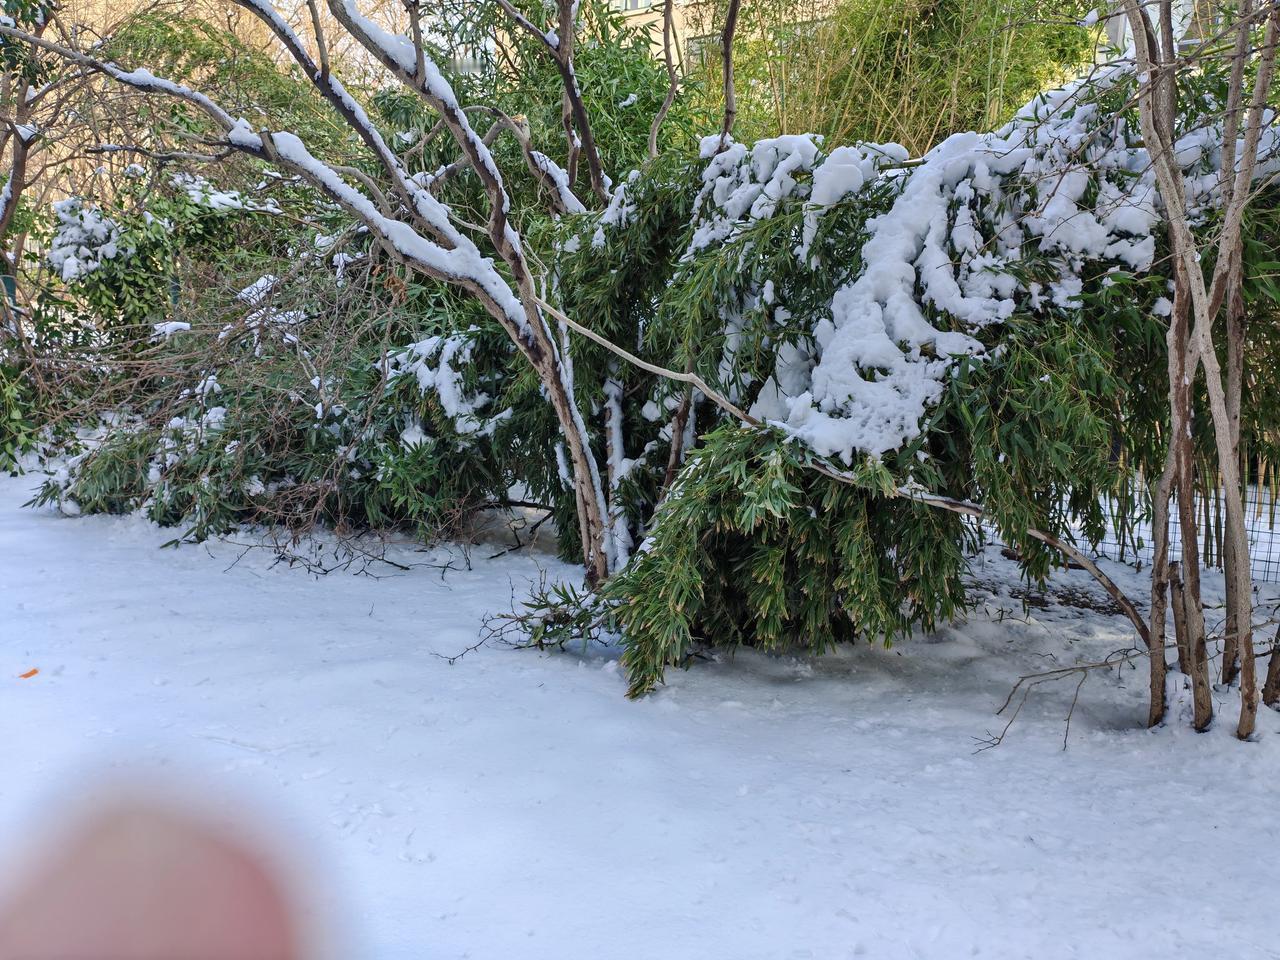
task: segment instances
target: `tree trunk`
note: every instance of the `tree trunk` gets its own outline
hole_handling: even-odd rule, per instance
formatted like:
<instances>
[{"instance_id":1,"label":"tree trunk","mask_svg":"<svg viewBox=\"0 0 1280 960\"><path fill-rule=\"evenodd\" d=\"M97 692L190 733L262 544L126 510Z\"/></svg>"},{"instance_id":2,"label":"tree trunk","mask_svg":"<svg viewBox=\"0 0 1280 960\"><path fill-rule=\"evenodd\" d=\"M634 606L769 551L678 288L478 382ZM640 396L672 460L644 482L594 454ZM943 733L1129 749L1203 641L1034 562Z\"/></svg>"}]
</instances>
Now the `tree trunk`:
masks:
<instances>
[{"instance_id":1,"label":"tree trunk","mask_svg":"<svg viewBox=\"0 0 1280 960\"><path fill-rule=\"evenodd\" d=\"M1244 342L1245 330L1244 307L1239 280L1241 253L1238 247L1233 255L1231 270L1233 277L1228 286L1226 324L1227 336L1226 403L1230 445L1237 468L1241 470L1241 408L1245 357ZM1247 554L1239 556L1234 539L1229 536L1224 539L1224 569L1226 584L1226 617L1221 678L1224 685L1236 682L1240 663L1240 636L1239 609L1243 607L1236 593L1245 584L1251 592L1252 586L1250 558Z\"/></svg>"},{"instance_id":2,"label":"tree trunk","mask_svg":"<svg viewBox=\"0 0 1280 960\"><path fill-rule=\"evenodd\" d=\"M1181 560L1177 579L1179 600L1175 595L1175 611L1181 606L1183 631L1178 640L1179 666L1191 679L1194 703L1194 728L1206 730L1212 719L1212 702L1207 656L1200 575L1199 539L1194 494L1194 463L1191 394L1194 371L1190 343L1188 290L1185 275L1180 263L1174 262L1175 281L1174 304L1169 335L1170 352L1169 363L1171 416L1169 441L1173 448L1181 538Z\"/></svg>"},{"instance_id":3,"label":"tree trunk","mask_svg":"<svg viewBox=\"0 0 1280 960\"><path fill-rule=\"evenodd\" d=\"M1174 561L1169 564L1168 580L1171 593L1173 619L1179 671L1185 676L1191 677L1191 656L1186 619L1186 609L1180 562Z\"/></svg>"},{"instance_id":4,"label":"tree trunk","mask_svg":"<svg viewBox=\"0 0 1280 960\"><path fill-rule=\"evenodd\" d=\"M1154 554L1151 577L1150 634L1148 644L1149 666L1149 711L1148 726L1155 726L1163 722L1167 708L1165 693L1167 666L1165 655L1165 642L1169 587L1169 562L1168 555L1170 494L1176 465L1174 445L1170 442L1166 455L1165 467L1153 494L1153 534Z\"/></svg>"},{"instance_id":5,"label":"tree trunk","mask_svg":"<svg viewBox=\"0 0 1280 960\"><path fill-rule=\"evenodd\" d=\"M726 150L737 115L733 50L741 0L730 0L721 37L721 44L723 79L724 111L719 151Z\"/></svg>"},{"instance_id":6,"label":"tree trunk","mask_svg":"<svg viewBox=\"0 0 1280 960\"><path fill-rule=\"evenodd\" d=\"M1226 537L1240 562L1235 564L1232 601L1236 617L1241 666L1241 711L1236 735L1243 740L1253 735L1258 699L1251 631L1252 591L1247 562L1248 549L1237 451L1232 445L1225 387L1212 331L1251 193L1260 136L1274 68L1280 9L1270 4L1245 130L1244 149L1238 164L1223 165L1224 210L1212 287L1205 281L1200 250L1188 216L1184 174L1177 161L1175 145L1176 79L1173 69L1178 53L1170 35L1166 37L1162 56L1145 6L1137 0L1125 0L1125 10L1133 28L1135 57L1140 73L1138 104L1143 134L1166 210L1176 277L1189 288L1192 318L1189 372L1194 372L1197 361L1204 371L1215 447L1226 499ZM1236 57L1248 56L1248 30L1243 24L1237 35ZM1227 102L1243 103L1240 85L1233 82ZM1170 19L1170 2L1160 0L1161 20ZM1198 648L1192 644L1192 667L1198 667ZM1197 730L1203 716L1197 688ZM1180 488L1184 488L1189 478L1181 477Z\"/></svg>"},{"instance_id":7,"label":"tree trunk","mask_svg":"<svg viewBox=\"0 0 1280 960\"><path fill-rule=\"evenodd\" d=\"M673 17L673 0L664 0L663 25L663 48L665 68L668 76L668 88L663 102L650 127L648 146L649 157L654 160L658 155L658 133L671 107L678 92L679 80L672 51L674 34Z\"/></svg>"},{"instance_id":8,"label":"tree trunk","mask_svg":"<svg viewBox=\"0 0 1280 960\"><path fill-rule=\"evenodd\" d=\"M587 441L587 432L569 387L570 377L565 376L564 361L558 358L553 350L548 349L535 365L554 409L568 450L573 472L573 480L587 585L593 587L603 583L612 571L611 557L606 542L609 532L607 525L607 511L598 469Z\"/></svg>"},{"instance_id":9,"label":"tree trunk","mask_svg":"<svg viewBox=\"0 0 1280 960\"><path fill-rule=\"evenodd\" d=\"M1278 628L1276 638L1273 642L1269 661L1267 678L1263 690L1263 703L1274 708L1280 706L1280 628Z\"/></svg>"},{"instance_id":10,"label":"tree trunk","mask_svg":"<svg viewBox=\"0 0 1280 960\"><path fill-rule=\"evenodd\" d=\"M1207 729L1213 717L1212 698L1201 587L1199 550L1194 503L1194 486L1191 475L1190 440L1184 436L1178 444L1180 451L1178 505L1182 530L1180 591L1182 600L1185 638L1179 645L1180 655L1185 652L1186 670L1192 681L1194 705L1194 727L1198 732Z\"/></svg>"}]
</instances>

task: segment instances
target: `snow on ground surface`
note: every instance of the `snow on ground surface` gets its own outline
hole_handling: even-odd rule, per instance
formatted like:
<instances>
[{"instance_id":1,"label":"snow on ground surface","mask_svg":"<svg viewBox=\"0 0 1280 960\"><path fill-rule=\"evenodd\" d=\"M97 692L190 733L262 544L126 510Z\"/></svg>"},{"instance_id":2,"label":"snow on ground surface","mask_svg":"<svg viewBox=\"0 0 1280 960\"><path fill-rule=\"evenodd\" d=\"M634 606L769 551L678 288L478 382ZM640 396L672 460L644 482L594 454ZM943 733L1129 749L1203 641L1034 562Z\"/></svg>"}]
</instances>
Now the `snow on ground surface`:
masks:
<instances>
[{"instance_id":1,"label":"snow on ground surface","mask_svg":"<svg viewBox=\"0 0 1280 960\"><path fill-rule=\"evenodd\" d=\"M1001 747L975 753L975 739L1003 726L993 714L1018 674L1101 657L1132 642L1123 620L1055 601L1023 611L1009 564L991 550L974 574L991 592L967 623L885 650L866 646L816 662L748 655L674 672L665 688L638 704L626 701L614 650L542 654L485 646L452 665L443 659L474 643L482 616L509 608L512 586L573 571L540 554L484 559L493 548L473 550L473 569L382 569L383 579L293 569L228 544L158 550L174 534L134 518L68 518L20 508L34 480L0 478L0 870L11 874L14 848L65 804L100 791L101 775L185 778L218 816L241 821L252 809L300 847L328 892L317 895L315 913L346 938L332 955L380 960L606 958L1032 958L1277 958L1275 781L1280 765L1280 716L1265 710L1258 743L1236 744L1226 716L1210 734L1142 730L1144 674L1094 675L1083 688L1065 753L1062 724L1076 683L1039 688ZM1073 573L1057 582L1080 596L1097 597L1089 582ZM399 549L398 560L441 560L447 555Z\"/></svg>"}]
</instances>

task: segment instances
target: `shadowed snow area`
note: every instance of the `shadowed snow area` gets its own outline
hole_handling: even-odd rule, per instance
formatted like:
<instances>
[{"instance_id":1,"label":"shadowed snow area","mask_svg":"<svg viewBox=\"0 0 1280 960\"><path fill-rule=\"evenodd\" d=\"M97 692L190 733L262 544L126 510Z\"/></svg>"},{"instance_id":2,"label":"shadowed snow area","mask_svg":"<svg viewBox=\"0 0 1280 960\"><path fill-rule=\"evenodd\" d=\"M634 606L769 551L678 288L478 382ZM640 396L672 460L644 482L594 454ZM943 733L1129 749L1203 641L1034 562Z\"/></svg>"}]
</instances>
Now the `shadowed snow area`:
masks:
<instances>
[{"instance_id":1,"label":"shadowed snow area","mask_svg":"<svg viewBox=\"0 0 1280 960\"><path fill-rule=\"evenodd\" d=\"M330 877L316 909L351 941L344 955L392 960L471 957L477 960L839 958L1275 958L1275 783L1280 764L1280 715L1264 709L1258 743L1236 744L1228 712L1202 737L1178 722L1145 732L1145 665L1092 675L1081 691L1065 753L1062 728L1077 680L1038 687L1001 746L975 754L977 739L1004 726L994 714L1019 674L1102 658L1133 643L1125 620L1087 608L1098 591L1073 572L1024 610L1013 566L990 550L974 569L984 600L966 623L886 650L866 645L817 662L750 655L670 672L668 685L640 703L626 701L615 649L542 654L486 645L451 665L444 659L476 642L480 623L541 575L575 576L549 557L474 549L469 571L457 551L396 549L403 563L455 559L458 569L371 567L380 579L272 565L272 554L223 543L159 550L175 534L135 518L69 518L22 508L35 478L0 478L0 837L21 838L103 775L177 778L195 787L215 814L236 820L255 807ZM1140 596L1140 579L1109 565ZM1234 694L1216 694L1224 711L1235 710Z\"/></svg>"}]
</instances>

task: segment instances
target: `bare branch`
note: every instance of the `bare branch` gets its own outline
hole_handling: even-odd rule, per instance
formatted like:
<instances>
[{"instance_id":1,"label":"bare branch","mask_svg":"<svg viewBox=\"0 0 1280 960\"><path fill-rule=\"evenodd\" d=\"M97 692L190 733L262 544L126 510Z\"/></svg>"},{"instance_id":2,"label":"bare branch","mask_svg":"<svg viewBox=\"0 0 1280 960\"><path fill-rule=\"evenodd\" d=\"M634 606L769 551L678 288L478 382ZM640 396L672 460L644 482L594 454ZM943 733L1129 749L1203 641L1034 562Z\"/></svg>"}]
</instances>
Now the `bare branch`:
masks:
<instances>
[{"instance_id":1,"label":"bare branch","mask_svg":"<svg viewBox=\"0 0 1280 960\"><path fill-rule=\"evenodd\" d=\"M721 39L724 100L724 116L719 147L719 152L726 149L737 116L733 58L733 49L741 0L730 0Z\"/></svg>"},{"instance_id":2,"label":"bare branch","mask_svg":"<svg viewBox=\"0 0 1280 960\"><path fill-rule=\"evenodd\" d=\"M664 62L668 77L668 88L663 102L650 127L648 149L650 158L656 158L658 154L657 140L659 131L673 103L678 91L678 76L674 61L672 49L674 28L673 23L673 0L664 0L663 23L663 42Z\"/></svg>"}]
</instances>

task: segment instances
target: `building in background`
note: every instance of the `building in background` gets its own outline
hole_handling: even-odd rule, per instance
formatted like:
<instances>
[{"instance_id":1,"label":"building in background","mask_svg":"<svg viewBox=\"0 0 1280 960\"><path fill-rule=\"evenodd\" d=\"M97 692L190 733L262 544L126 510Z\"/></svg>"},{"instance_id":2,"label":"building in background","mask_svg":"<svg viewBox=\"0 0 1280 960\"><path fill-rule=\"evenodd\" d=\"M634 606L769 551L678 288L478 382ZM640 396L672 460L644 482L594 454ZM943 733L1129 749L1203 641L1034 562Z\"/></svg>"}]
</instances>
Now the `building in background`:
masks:
<instances>
[{"instance_id":1,"label":"building in background","mask_svg":"<svg viewBox=\"0 0 1280 960\"><path fill-rule=\"evenodd\" d=\"M720 39L716 17L718 6L713 0L673 0L672 14L673 32L673 55L683 71L710 58L719 59ZM663 0L610 0L611 6L636 24L648 27L656 51L661 57L663 49L663 19L665 6Z\"/></svg>"}]
</instances>

